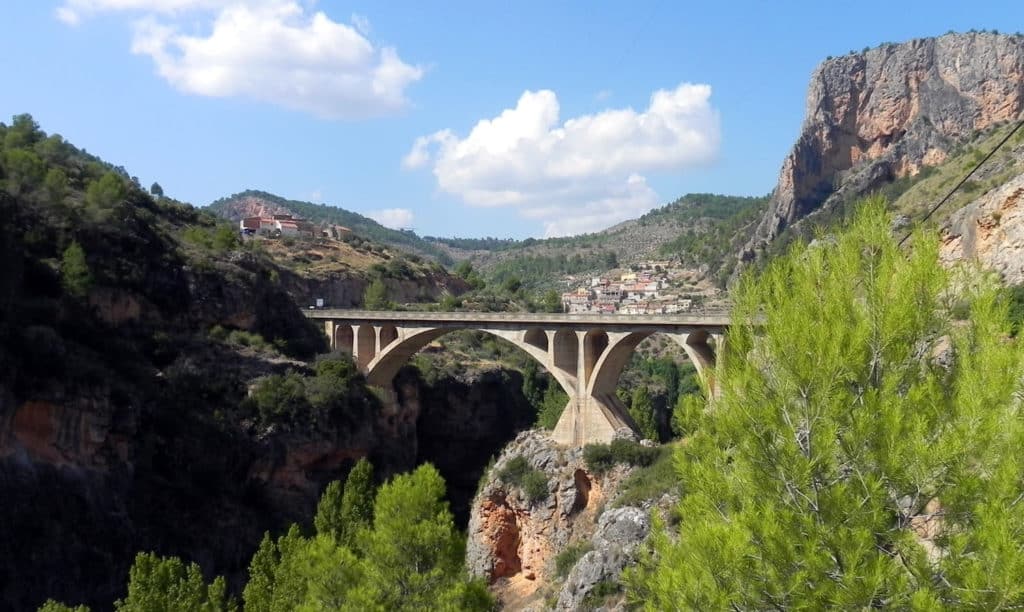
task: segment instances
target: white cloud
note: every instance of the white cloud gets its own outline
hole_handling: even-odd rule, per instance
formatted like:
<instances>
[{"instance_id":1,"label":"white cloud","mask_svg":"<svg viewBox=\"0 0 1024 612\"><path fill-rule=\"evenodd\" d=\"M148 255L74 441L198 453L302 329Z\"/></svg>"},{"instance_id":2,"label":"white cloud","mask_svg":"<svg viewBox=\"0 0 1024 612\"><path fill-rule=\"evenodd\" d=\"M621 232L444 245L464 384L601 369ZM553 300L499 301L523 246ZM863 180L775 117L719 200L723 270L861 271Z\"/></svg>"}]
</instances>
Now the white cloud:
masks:
<instances>
[{"instance_id":1,"label":"white cloud","mask_svg":"<svg viewBox=\"0 0 1024 612\"><path fill-rule=\"evenodd\" d=\"M384 226L395 229L411 228L415 214L410 209L398 208L389 208L370 212L366 215Z\"/></svg>"},{"instance_id":2,"label":"white cloud","mask_svg":"<svg viewBox=\"0 0 1024 612\"><path fill-rule=\"evenodd\" d=\"M67 0L57 11L58 19L73 25L92 13L122 11L142 15L135 20L132 53L152 57L158 74L180 91L203 96L249 98L305 112L327 119L357 119L395 113L407 106L406 88L423 77L423 68L405 63L393 47L377 47L366 37L370 27L366 19L353 14L355 26L336 22L321 11L312 12L297 0ZM198 18L203 34L188 33L183 23L191 33Z\"/></svg>"},{"instance_id":3,"label":"white cloud","mask_svg":"<svg viewBox=\"0 0 1024 612\"><path fill-rule=\"evenodd\" d=\"M351 22L356 29L364 36L370 36L372 32L372 27L367 17L356 13L353 13L351 17Z\"/></svg>"},{"instance_id":4,"label":"white cloud","mask_svg":"<svg viewBox=\"0 0 1024 612\"><path fill-rule=\"evenodd\" d=\"M514 108L507 109L493 119L480 120L464 139L447 129L417 139L402 162L407 169L431 165L439 187L473 206L517 206L524 217L540 220L547 236L593 231L641 214L657 205L659 198L641 173L679 171L710 162L717 154L720 139L718 113L710 104L711 86L685 83L672 90L660 90L652 94L648 108L639 113L628 107L559 121L560 106L554 91L525 91Z\"/></svg>"},{"instance_id":5,"label":"white cloud","mask_svg":"<svg viewBox=\"0 0 1024 612\"><path fill-rule=\"evenodd\" d=\"M221 8L230 4L230 0L65 0L64 4L56 9L56 16L62 21L71 25L77 25L82 19L97 13L124 11L167 14L177 13L194 10L209 10Z\"/></svg>"}]
</instances>

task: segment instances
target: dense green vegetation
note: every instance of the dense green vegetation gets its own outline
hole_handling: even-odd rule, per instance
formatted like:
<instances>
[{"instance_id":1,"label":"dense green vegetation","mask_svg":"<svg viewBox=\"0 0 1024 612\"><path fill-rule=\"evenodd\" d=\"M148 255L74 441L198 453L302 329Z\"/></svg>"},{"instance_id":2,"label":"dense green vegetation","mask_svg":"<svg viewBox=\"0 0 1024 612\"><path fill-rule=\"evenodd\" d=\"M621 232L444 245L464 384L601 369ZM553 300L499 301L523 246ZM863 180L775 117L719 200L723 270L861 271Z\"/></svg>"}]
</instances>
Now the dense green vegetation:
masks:
<instances>
[{"instance_id":1,"label":"dense green vegetation","mask_svg":"<svg viewBox=\"0 0 1024 612\"><path fill-rule=\"evenodd\" d=\"M644 446L631 440L623 439L616 439L607 444L601 443L589 444L584 447L584 460L588 468L595 473L602 474L608 471L616 465L648 466L654 463L661 453L661 448Z\"/></svg>"},{"instance_id":2,"label":"dense green vegetation","mask_svg":"<svg viewBox=\"0 0 1024 612\"><path fill-rule=\"evenodd\" d=\"M251 561L243 596L245 612L289 612L293 610L491 610L493 602L482 581L469 579L463 567L464 540L456 529L444 498L444 482L433 467L425 464L411 473L398 476L374 492L371 482L372 467L362 459L343 486L332 482L321 499L314 522L316 532L306 536L296 524L275 541L267 533ZM139 553L130 571L127 597L116 602L118 612L150 612L158 609L170 612L219 612L239 609L239 603L227 594L222 576L207 584L198 565L174 557L162 558L150 553ZM50 600L39 610L53 612L70 609Z\"/></svg>"},{"instance_id":3,"label":"dense green vegetation","mask_svg":"<svg viewBox=\"0 0 1024 612\"><path fill-rule=\"evenodd\" d=\"M501 284L516 278L522 286L528 289L547 289L558 283L562 276L586 273L599 275L618 266L618 260L614 251L599 250L569 255L562 253L550 256L542 255L522 255L503 260L488 270L488 277L494 282Z\"/></svg>"},{"instance_id":4,"label":"dense green vegetation","mask_svg":"<svg viewBox=\"0 0 1024 612\"><path fill-rule=\"evenodd\" d=\"M447 266L453 263L446 253L430 242L421 238L411 231L390 229L367 217L335 206L286 199L269 193L256 190L247 190L215 201L208 206L209 210L221 215L232 200L250 196L266 200L286 209L298 217L317 223L338 224L352 229L356 234L377 242L410 249L433 257Z\"/></svg>"},{"instance_id":5,"label":"dense green vegetation","mask_svg":"<svg viewBox=\"0 0 1024 612\"><path fill-rule=\"evenodd\" d=\"M314 376L305 376L293 370L280 374L274 374L264 377L254 384L249 394L240 405L242 411L252 416L255 422L261 426L282 425L303 429L321 427L329 423L349 422L354 425L367 418L379 408L379 401L368 389L350 357L344 353L321 357L315 364Z\"/></svg>"},{"instance_id":6,"label":"dense green vegetation","mask_svg":"<svg viewBox=\"0 0 1024 612\"><path fill-rule=\"evenodd\" d=\"M689 194L673 203L649 213L640 218L641 225L663 220L672 220L684 229L676 238L659 246L659 252L664 255L678 257L683 264L694 266L706 265L717 274L718 281L723 284L733 270L736 254L752 233L754 227L766 208L770 196L756 197L743 197L708 194Z\"/></svg>"},{"instance_id":7,"label":"dense green vegetation","mask_svg":"<svg viewBox=\"0 0 1024 612\"><path fill-rule=\"evenodd\" d=\"M917 232L910 252L898 248L882 201L866 204L835 240L809 247L798 245L758 276L745 278L735 293L734 323L718 373L719 395L712 410L693 415L698 424L686 443L678 447L675 464L682 488L677 538L656 531L650 556L628 578L630 601L644 609L1008 609L1024 605L1024 512L1019 449L1024 440L1019 397L1024 355L1018 342L1011 339L1007 300L995 281L974 271L971 284L938 264L936 238ZM967 301L966 320L956 321L951 306Z\"/></svg>"}]
</instances>

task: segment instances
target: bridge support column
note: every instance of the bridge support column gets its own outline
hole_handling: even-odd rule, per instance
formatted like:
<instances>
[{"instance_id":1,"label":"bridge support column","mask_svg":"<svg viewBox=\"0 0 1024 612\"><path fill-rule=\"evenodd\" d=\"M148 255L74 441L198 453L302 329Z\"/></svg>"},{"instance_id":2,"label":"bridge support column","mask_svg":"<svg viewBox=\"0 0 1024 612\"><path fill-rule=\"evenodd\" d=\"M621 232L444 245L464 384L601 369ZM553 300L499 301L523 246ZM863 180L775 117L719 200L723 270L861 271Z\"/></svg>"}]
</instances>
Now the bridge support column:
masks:
<instances>
[{"instance_id":1,"label":"bridge support column","mask_svg":"<svg viewBox=\"0 0 1024 612\"><path fill-rule=\"evenodd\" d=\"M601 372L602 359L611 348L613 340L608 333L598 330L573 332L576 342L575 384L569 393L570 398L552 434L556 442L569 446L579 447L589 443L610 442L620 429L635 430L636 426L625 407L615 393L616 376L610 388L595 386L594 382ZM616 342L629 334L613 334Z\"/></svg>"},{"instance_id":2,"label":"bridge support column","mask_svg":"<svg viewBox=\"0 0 1024 612\"><path fill-rule=\"evenodd\" d=\"M324 330L329 342L329 351L336 351L336 343L335 336L334 332L335 324L333 320L328 319L324 321Z\"/></svg>"}]
</instances>

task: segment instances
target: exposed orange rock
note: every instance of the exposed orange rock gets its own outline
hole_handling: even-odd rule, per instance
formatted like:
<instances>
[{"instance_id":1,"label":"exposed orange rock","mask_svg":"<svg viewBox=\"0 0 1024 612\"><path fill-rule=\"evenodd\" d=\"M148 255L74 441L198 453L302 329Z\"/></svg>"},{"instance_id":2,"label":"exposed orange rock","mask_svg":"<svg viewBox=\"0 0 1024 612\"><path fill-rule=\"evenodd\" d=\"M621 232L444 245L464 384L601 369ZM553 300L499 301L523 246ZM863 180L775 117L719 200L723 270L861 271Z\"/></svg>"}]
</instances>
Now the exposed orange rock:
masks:
<instances>
[{"instance_id":1,"label":"exposed orange rock","mask_svg":"<svg viewBox=\"0 0 1024 612\"><path fill-rule=\"evenodd\" d=\"M981 32L917 39L901 44L885 44L862 53L853 53L824 61L812 74L802 134L784 161L773 199L743 257L753 257L783 230L810 213L845 198L866 193L895 178L916 174L922 167L941 163L953 147L979 130L1020 117L1024 108L1024 37Z\"/></svg>"}]
</instances>

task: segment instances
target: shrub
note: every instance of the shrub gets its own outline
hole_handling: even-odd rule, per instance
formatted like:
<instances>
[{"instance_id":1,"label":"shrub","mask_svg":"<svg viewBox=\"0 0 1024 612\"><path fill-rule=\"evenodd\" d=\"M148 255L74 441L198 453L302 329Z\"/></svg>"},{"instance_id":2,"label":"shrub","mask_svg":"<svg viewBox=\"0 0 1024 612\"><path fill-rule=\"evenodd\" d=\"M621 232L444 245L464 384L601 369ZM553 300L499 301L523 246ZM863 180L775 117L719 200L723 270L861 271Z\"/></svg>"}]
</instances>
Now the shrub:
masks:
<instances>
[{"instance_id":1,"label":"shrub","mask_svg":"<svg viewBox=\"0 0 1024 612\"><path fill-rule=\"evenodd\" d=\"M548 485L548 480L545 474L530 465L525 457L518 455L509 460L506 464L497 474L498 478L504 483L518 487L523 491L529 501L536 502L546 498L549 494Z\"/></svg>"},{"instance_id":2,"label":"shrub","mask_svg":"<svg viewBox=\"0 0 1024 612\"><path fill-rule=\"evenodd\" d=\"M681 483L677 474L674 469L672 446L665 446L654 449L658 451L653 461L650 465L639 468L625 479L620 487L620 494L615 500L614 506L619 507L639 505L643 501L654 499L668 492L678 492Z\"/></svg>"},{"instance_id":3,"label":"shrub","mask_svg":"<svg viewBox=\"0 0 1024 612\"><path fill-rule=\"evenodd\" d=\"M564 579L580 559L588 552L594 549L591 541L586 541L570 545L558 554L555 559L556 569L556 574L559 578Z\"/></svg>"},{"instance_id":4,"label":"shrub","mask_svg":"<svg viewBox=\"0 0 1024 612\"><path fill-rule=\"evenodd\" d=\"M658 447L645 447L634 441L623 439L617 439L608 444L589 444L584 447L584 460L588 468L593 472L599 474L605 473L617 464L623 464L635 466L649 466L657 459L661 451Z\"/></svg>"}]
</instances>

